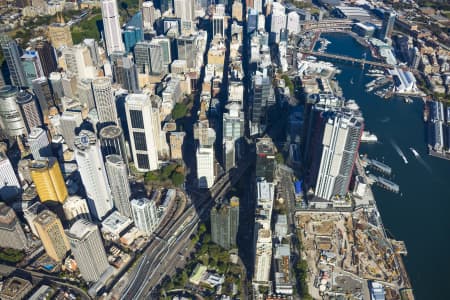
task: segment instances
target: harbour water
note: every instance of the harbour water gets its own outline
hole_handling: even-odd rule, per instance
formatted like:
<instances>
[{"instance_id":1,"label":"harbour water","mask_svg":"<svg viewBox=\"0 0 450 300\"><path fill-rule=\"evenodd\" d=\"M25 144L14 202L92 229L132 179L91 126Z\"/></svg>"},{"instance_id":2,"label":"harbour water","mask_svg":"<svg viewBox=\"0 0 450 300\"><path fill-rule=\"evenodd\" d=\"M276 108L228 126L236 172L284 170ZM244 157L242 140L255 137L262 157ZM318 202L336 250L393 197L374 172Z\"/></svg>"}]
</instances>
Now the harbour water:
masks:
<instances>
[{"instance_id":1,"label":"harbour water","mask_svg":"<svg viewBox=\"0 0 450 300\"><path fill-rule=\"evenodd\" d=\"M426 130L423 121L423 101L416 98L412 104L407 104L400 98L385 100L365 90L365 85L374 78L366 76L360 65L333 62L342 72L336 76L346 98L356 100L365 116L365 129L377 135L378 144L361 144L360 152L391 166L393 175L389 178L400 186L400 194L395 194L374 186L373 190L385 226L394 238L405 241L408 253L404 260L417 299L448 299L447 283L450 266L448 251L450 244L450 161L435 158L428 155L426 147ZM351 36L339 33L321 35L331 42L325 52L361 58L365 52L368 60L371 58L370 51L359 44ZM408 160L407 165L392 144L400 148ZM415 148L421 157L416 158L409 147Z\"/></svg>"}]
</instances>

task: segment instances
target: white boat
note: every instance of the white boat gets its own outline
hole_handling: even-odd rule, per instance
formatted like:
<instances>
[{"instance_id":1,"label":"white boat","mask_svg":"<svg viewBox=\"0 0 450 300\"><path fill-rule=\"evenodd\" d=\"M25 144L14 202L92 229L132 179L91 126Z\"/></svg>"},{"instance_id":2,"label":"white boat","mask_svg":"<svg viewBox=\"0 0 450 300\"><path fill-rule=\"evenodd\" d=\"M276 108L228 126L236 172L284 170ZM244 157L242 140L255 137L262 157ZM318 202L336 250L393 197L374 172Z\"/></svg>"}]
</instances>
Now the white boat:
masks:
<instances>
[{"instance_id":1,"label":"white boat","mask_svg":"<svg viewBox=\"0 0 450 300\"><path fill-rule=\"evenodd\" d=\"M411 150L415 157L420 157L420 155L414 148L410 147L409 149Z\"/></svg>"},{"instance_id":2,"label":"white boat","mask_svg":"<svg viewBox=\"0 0 450 300\"><path fill-rule=\"evenodd\" d=\"M372 134L368 131L363 131L361 138L361 142L371 143L375 143L378 142L378 139L376 135L374 134Z\"/></svg>"},{"instance_id":3,"label":"white boat","mask_svg":"<svg viewBox=\"0 0 450 300\"><path fill-rule=\"evenodd\" d=\"M408 164L408 162L407 158L403 155L401 156L404 161L405 164Z\"/></svg>"},{"instance_id":4,"label":"white boat","mask_svg":"<svg viewBox=\"0 0 450 300\"><path fill-rule=\"evenodd\" d=\"M405 97L404 99L405 103L409 103L407 104L413 103L413 100L409 97Z\"/></svg>"}]
</instances>

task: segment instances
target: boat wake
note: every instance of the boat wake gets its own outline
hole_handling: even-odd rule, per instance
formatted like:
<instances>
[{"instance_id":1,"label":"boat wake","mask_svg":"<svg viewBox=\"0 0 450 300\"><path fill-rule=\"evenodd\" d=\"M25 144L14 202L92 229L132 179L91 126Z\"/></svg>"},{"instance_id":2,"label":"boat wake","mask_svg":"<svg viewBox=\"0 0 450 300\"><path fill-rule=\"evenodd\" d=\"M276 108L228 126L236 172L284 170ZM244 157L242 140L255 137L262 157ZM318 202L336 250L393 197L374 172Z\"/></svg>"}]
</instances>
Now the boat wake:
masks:
<instances>
[{"instance_id":1,"label":"boat wake","mask_svg":"<svg viewBox=\"0 0 450 300\"><path fill-rule=\"evenodd\" d=\"M408 164L408 161L402 150L400 148L396 143L396 142L391 139L391 143L394 148L399 155L403 160L405 164Z\"/></svg>"},{"instance_id":2,"label":"boat wake","mask_svg":"<svg viewBox=\"0 0 450 300\"><path fill-rule=\"evenodd\" d=\"M391 118L387 117L380 120L381 123L386 123L390 121L390 119Z\"/></svg>"},{"instance_id":3,"label":"boat wake","mask_svg":"<svg viewBox=\"0 0 450 300\"><path fill-rule=\"evenodd\" d=\"M429 164L424 161L422 157L418 156L420 157L416 157L419 163L431 174L432 174L432 170Z\"/></svg>"}]
</instances>

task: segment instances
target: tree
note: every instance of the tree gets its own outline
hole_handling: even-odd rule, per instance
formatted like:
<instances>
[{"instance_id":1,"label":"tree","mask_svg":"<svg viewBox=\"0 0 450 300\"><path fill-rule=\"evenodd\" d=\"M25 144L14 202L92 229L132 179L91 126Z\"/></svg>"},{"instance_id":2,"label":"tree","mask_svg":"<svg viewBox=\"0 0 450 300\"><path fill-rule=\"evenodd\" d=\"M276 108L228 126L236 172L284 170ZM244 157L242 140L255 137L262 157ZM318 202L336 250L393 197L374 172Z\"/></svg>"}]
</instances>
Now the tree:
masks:
<instances>
[{"instance_id":1,"label":"tree","mask_svg":"<svg viewBox=\"0 0 450 300\"><path fill-rule=\"evenodd\" d=\"M183 174L176 172L174 172L171 177L172 182L175 186L179 186L183 184L185 180L185 176Z\"/></svg>"},{"instance_id":2,"label":"tree","mask_svg":"<svg viewBox=\"0 0 450 300\"><path fill-rule=\"evenodd\" d=\"M278 152L277 154L276 152L275 159L278 164L284 164L284 158L282 154L283 153Z\"/></svg>"},{"instance_id":3,"label":"tree","mask_svg":"<svg viewBox=\"0 0 450 300\"><path fill-rule=\"evenodd\" d=\"M186 105L182 103L176 103L176 104L172 111L172 118L175 120L182 118L187 114L188 109Z\"/></svg>"}]
</instances>

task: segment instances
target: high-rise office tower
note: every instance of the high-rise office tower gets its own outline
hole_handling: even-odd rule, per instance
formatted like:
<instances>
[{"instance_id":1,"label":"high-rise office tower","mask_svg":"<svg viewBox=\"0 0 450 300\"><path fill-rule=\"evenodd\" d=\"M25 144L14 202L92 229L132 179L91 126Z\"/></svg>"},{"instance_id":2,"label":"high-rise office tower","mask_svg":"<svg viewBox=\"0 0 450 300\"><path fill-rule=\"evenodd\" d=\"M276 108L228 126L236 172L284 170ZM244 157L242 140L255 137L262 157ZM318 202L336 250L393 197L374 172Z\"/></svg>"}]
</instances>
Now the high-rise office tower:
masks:
<instances>
[{"instance_id":1,"label":"high-rise office tower","mask_svg":"<svg viewBox=\"0 0 450 300\"><path fill-rule=\"evenodd\" d=\"M179 160L183 159L182 149L184 140L186 133L184 132L170 132L170 138L169 136L170 143L170 147L171 159L174 160Z\"/></svg>"},{"instance_id":2,"label":"high-rise office tower","mask_svg":"<svg viewBox=\"0 0 450 300\"><path fill-rule=\"evenodd\" d=\"M230 249L232 246L236 245L236 240L239 224L239 198L235 197L232 197L229 203L219 203L212 209L210 213L211 223L211 240L215 243L226 249Z\"/></svg>"},{"instance_id":3,"label":"high-rise office tower","mask_svg":"<svg viewBox=\"0 0 450 300\"><path fill-rule=\"evenodd\" d=\"M91 220L91 218L90 214L86 200L76 195L72 195L74 196L69 196L66 200L63 205L63 209L65 217L65 218L68 222L73 223L77 220L82 219Z\"/></svg>"},{"instance_id":4,"label":"high-rise office tower","mask_svg":"<svg viewBox=\"0 0 450 300\"><path fill-rule=\"evenodd\" d=\"M60 100L64 95L64 91L62 81L62 74L58 72L51 72L49 76L49 80L55 103L57 105Z\"/></svg>"},{"instance_id":5,"label":"high-rise office tower","mask_svg":"<svg viewBox=\"0 0 450 300\"><path fill-rule=\"evenodd\" d=\"M38 51L31 50L27 50L20 58L23 70L25 75L27 85L25 86L30 87L32 86L32 81L43 76L44 76L43 70L42 67L39 56L37 52Z\"/></svg>"},{"instance_id":6,"label":"high-rise office tower","mask_svg":"<svg viewBox=\"0 0 450 300\"><path fill-rule=\"evenodd\" d=\"M172 0L159 0L159 6L161 13L162 14L169 10L172 11L173 9L173 5Z\"/></svg>"},{"instance_id":7,"label":"high-rise office tower","mask_svg":"<svg viewBox=\"0 0 450 300\"><path fill-rule=\"evenodd\" d=\"M17 103L23 119L28 133L30 133L33 128L37 127L42 126L42 122L37 103L36 99L34 95L26 91L20 91L17 95L16 103Z\"/></svg>"},{"instance_id":8,"label":"high-rise office tower","mask_svg":"<svg viewBox=\"0 0 450 300\"><path fill-rule=\"evenodd\" d=\"M98 49L98 44L96 40L94 39L84 39L83 42L83 44L87 46L90 53L91 58L94 65L97 66L101 66L102 63Z\"/></svg>"},{"instance_id":9,"label":"high-rise office tower","mask_svg":"<svg viewBox=\"0 0 450 300\"><path fill-rule=\"evenodd\" d=\"M223 114L223 137L231 138L234 142L241 138L244 134L244 113L241 109L241 105L237 103L230 103L225 106L228 111Z\"/></svg>"},{"instance_id":10,"label":"high-rise office tower","mask_svg":"<svg viewBox=\"0 0 450 300\"><path fill-rule=\"evenodd\" d=\"M145 30L153 30L153 26L155 22L155 7L153 2L151 1L146 1L142 3L142 4L143 25Z\"/></svg>"},{"instance_id":11,"label":"high-rise office tower","mask_svg":"<svg viewBox=\"0 0 450 300\"><path fill-rule=\"evenodd\" d=\"M122 41L122 37L120 25L120 17L116 0L101 0L101 8L103 21L104 31L104 37L106 44L107 51L108 55L112 54L112 53L117 51L121 52L125 51L124 45Z\"/></svg>"},{"instance_id":12,"label":"high-rise office tower","mask_svg":"<svg viewBox=\"0 0 450 300\"><path fill-rule=\"evenodd\" d=\"M195 19L194 4L194 0L174 0L174 5L175 15L183 21L192 21Z\"/></svg>"},{"instance_id":13,"label":"high-rise office tower","mask_svg":"<svg viewBox=\"0 0 450 300\"><path fill-rule=\"evenodd\" d=\"M90 52L88 47L83 44L78 44L73 46L64 48L62 52L63 57L66 65L66 70L79 79L90 78L94 78L96 74L96 69L93 64Z\"/></svg>"},{"instance_id":14,"label":"high-rise office tower","mask_svg":"<svg viewBox=\"0 0 450 300\"><path fill-rule=\"evenodd\" d=\"M161 48L162 59L162 63L164 67L168 70L168 64L169 66L172 62L171 45L171 40L168 38L164 36L159 36L153 38L154 41L158 41L159 44Z\"/></svg>"},{"instance_id":15,"label":"high-rise office tower","mask_svg":"<svg viewBox=\"0 0 450 300\"><path fill-rule=\"evenodd\" d=\"M120 156L124 162L128 165L128 155L126 147L124 138L123 131L119 126L114 125L110 125L101 129L99 133L101 147L102 153L104 157L115 154Z\"/></svg>"},{"instance_id":16,"label":"high-rise office tower","mask_svg":"<svg viewBox=\"0 0 450 300\"><path fill-rule=\"evenodd\" d=\"M1 127L9 137L15 137L25 135L27 134L27 130L19 108L16 102L17 101L18 89L12 86L5 86L0 89L0 115Z\"/></svg>"},{"instance_id":17,"label":"high-rise office tower","mask_svg":"<svg viewBox=\"0 0 450 300\"><path fill-rule=\"evenodd\" d=\"M16 41L11 39L5 35L0 35L0 46L2 49L4 58L5 58L8 68L10 74L11 84L17 87L23 87L27 86L27 82L25 74L20 59L22 52L18 45Z\"/></svg>"},{"instance_id":18,"label":"high-rise office tower","mask_svg":"<svg viewBox=\"0 0 450 300\"><path fill-rule=\"evenodd\" d=\"M113 207L113 203L110 188L107 177L100 148L100 145L94 133L86 130L82 130L75 140L75 146L76 150L75 154L80 174L86 193L89 207L91 213L96 219L101 220Z\"/></svg>"},{"instance_id":19,"label":"high-rise office tower","mask_svg":"<svg viewBox=\"0 0 450 300\"><path fill-rule=\"evenodd\" d=\"M319 169L312 170L313 173L317 174L317 178L314 191L316 196L323 199L331 200L336 196L345 196L347 193L358 149L363 126L359 121L352 116L340 113L332 113L327 117L323 133L321 149L316 149L321 153Z\"/></svg>"},{"instance_id":20,"label":"high-rise office tower","mask_svg":"<svg viewBox=\"0 0 450 300\"><path fill-rule=\"evenodd\" d=\"M160 75L167 69L166 64L167 54L170 60L170 53L167 53L167 49L165 48L167 45L165 40L160 38L149 41L143 41L136 44L134 51L136 65L139 73L143 74Z\"/></svg>"},{"instance_id":21,"label":"high-rise office tower","mask_svg":"<svg viewBox=\"0 0 450 300\"><path fill-rule=\"evenodd\" d=\"M217 36L224 37L225 37L225 16L223 15L214 14L212 20L212 28L213 38Z\"/></svg>"},{"instance_id":22,"label":"high-rise office tower","mask_svg":"<svg viewBox=\"0 0 450 300\"><path fill-rule=\"evenodd\" d=\"M71 249L81 273L81 275L86 282L97 282L101 276L110 266L108 262L106 253L104 248L103 243L98 227L94 224L84 219L80 219L73 224L67 234L68 239L70 243Z\"/></svg>"},{"instance_id":23,"label":"high-rise office tower","mask_svg":"<svg viewBox=\"0 0 450 300\"><path fill-rule=\"evenodd\" d=\"M136 44L138 42L142 40L143 40L143 36L142 29L138 27L127 25L124 29L122 33L122 35L126 52L127 53L131 52Z\"/></svg>"},{"instance_id":24,"label":"high-rise office tower","mask_svg":"<svg viewBox=\"0 0 450 300\"><path fill-rule=\"evenodd\" d=\"M60 118L60 128L65 142L69 148L69 149L74 150L75 148L74 143L76 135L76 129L81 125L83 121L82 119L82 115L80 111L73 111L67 110L63 112Z\"/></svg>"},{"instance_id":25,"label":"high-rise office tower","mask_svg":"<svg viewBox=\"0 0 450 300\"><path fill-rule=\"evenodd\" d=\"M241 0L234 0L233 4L232 5L232 18L238 21L238 22L242 22L243 20L243 10L244 12L243 4Z\"/></svg>"},{"instance_id":26,"label":"high-rise office tower","mask_svg":"<svg viewBox=\"0 0 450 300\"><path fill-rule=\"evenodd\" d=\"M73 74L69 72L66 72L62 74L61 78L61 82L63 94L63 96L70 98L75 98L77 93L77 77ZM61 103L62 103L62 96L59 100L59 106L60 110L64 110L64 109Z\"/></svg>"},{"instance_id":27,"label":"high-rise office tower","mask_svg":"<svg viewBox=\"0 0 450 300\"><path fill-rule=\"evenodd\" d=\"M390 38L395 24L395 22L397 15L394 11L385 11L381 29L380 34L380 38L383 40Z\"/></svg>"},{"instance_id":28,"label":"high-rise office tower","mask_svg":"<svg viewBox=\"0 0 450 300\"><path fill-rule=\"evenodd\" d=\"M46 77L42 77L37 79L33 80L32 85L33 91L37 98L41 111L44 123L48 125L49 119L48 121L49 113L49 109L55 105L52 92L51 91L49 82Z\"/></svg>"},{"instance_id":29,"label":"high-rise office tower","mask_svg":"<svg viewBox=\"0 0 450 300\"><path fill-rule=\"evenodd\" d=\"M265 1L261 0L247 0L247 9L251 7L258 11L258 13L260 13L264 14L263 8L264 8L263 2Z\"/></svg>"},{"instance_id":30,"label":"high-rise office tower","mask_svg":"<svg viewBox=\"0 0 450 300\"><path fill-rule=\"evenodd\" d=\"M200 145L200 143L197 147L196 158L197 168L197 172L198 188L210 188L214 183L215 178L214 173L214 145Z\"/></svg>"},{"instance_id":31,"label":"high-rise office tower","mask_svg":"<svg viewBox=\"0 0 450 300\"><path fill-rule=\"evenodd\" d=\"M57 69L57 64L55 52L54 48L51 45L48 41L39 41L36 45L36 50L39 56L43 72L45 77L48 77L50 73L56 71Z\"/></svg>"},{"instance_id":32,"label":"high-rise office tower","mask_svg":"<svg viewBox=\"0 0 450 300\"><path fill-rule=\"evenodd\" d=\"M132 60L128 57L121 57L115 61L113 65L113 72L115 80L117 83L122 85L122 87L132 93L139 91L139 87L137 70L136 66Z\"/></svg>"},{"instance_id":33,"label":"high-rise office tower","mask_svg":"<svg viewBox=\"0 0 450 300\"><path fill-rule=\"evenodd\" d=\"M251 111L250 115L251 127L251 133L259 132L262 124L263 126L265 123L266 112L269 100L270 94L271 84L271 80L265 71L264 73L257 72L254 76L252 80L252 88L253 92L252 95L252 100L250 106Z\"/></svg>"},{"instance_id":34,"label":"high-rise office tower","mask_svg":"<svg viewBox=\"0 0 450 300\"><path fill-rule=\"evenodd\" d=\"M134 48L134 56L135 62L137 69L140 74L149 74L150 70L151 63L150 52L150 42L148 41L141 41L136 44Z\"/></svg>"},{"instance_id":35,"label":"high-rise office tower","mask_svg":"<svg viewBox=\"0 0 450 300\"><path fill-rule=\"evenodd\" d=\"M50 157L44 160L36 160L32 161L30 166L31 176L36 186L37 192L42 203L43 202L52 201L62 203L64 202L68 195L66 185L58 162L55 157Z\"/></svg>"},{"instance_id":36,"label":"high-rise office tower","mask_svg":"<svg viewBox=\"0 0 450 300\"><path fill-rule=\"evenodd\" d=\"M285 29L286 27L287 18L284 5L280 3L276 2L275 1L272 5L271 23L270 30L271 41L277 44L280 40L280 35L281 31Z\"/></svg>"},{"instance_id":37,"label":"high-rise office tower","mask_svg":"<svg viewBox=\"0 0 450 300\"><path fill-rule=\"evenodd\" d=\"M126 97L125 108L128 127L130 138L133 160L137 169L142 172L158 169L158 158L157 147L153 132L155 130L154 126L152 111L152 104L148 95L144 94L131 94Z\"/></svg>"},{"instance_id":38,"label":"high-rise office tower","mask_svg":"<svg viewBox=\"0 0 450 300\"><path fill-rule=\"evenodd\" d=\"M273 182L274 175L275 169L275 160L276 148L271 138L267 137L257 139L256 144L256 152L257 156L256 163L256 177L260 178L264 178L268 182Z\"/></svg>"},{"instance_id":39,"label":"high-rise office tower","mask_svg":"<svg viewBox=\"0 0 450 300\"><path fill-rule=\"evenodd\" d=\"M48 31L48 38L51 42L52 46L56 49L59 49L63 47L68 47L73 46L73 42L69 24L63 23L54 23L52 24L51 24L47 27Z\"/></svg>"},{"instance_id":40,"label":"high-rise office tower","mask_svg":"<svg viewBox=\"0 0 450 300\"><path fill-rule=\"evenodd\" d=\"M95 102L92 87L92 80L90 79L82 79L77 81L77 91L78 99L83 108L87 109L89 111L94 108L95 108Z\"/></svg>"},{"instance_id":41,"label":"high-rise office tower","mask_svg":"<svg viewBox=\"0 0 450 300\"><path fill-rule=\"evenodd\" d=\"M100 123L110 123L119 124L117 110L116 106L115 97L113 93L110 79L106 77L99 77L92 81L93 92L99 120Z\"/></svg>"},{"instance_id":42,"label":"high-rise office tower","mask_svg":"<svg viewBox=\"0 0 450 300\"><path fill-rule=\"evenodd\" d=\"M31 131L27 139L32 155L35 160L39 160L47 158L52 156L51 145L50 145L46 130L38 127L34 127Z\"/></svg>"},{"instance_id":43,"label":"high-rise office tower","mask_svg":"<svg viewBox=\"0 0 450 300\"><path fill-rule=\"evenodd\" d=\"M232 139L223 137L223 166L225 171L228 171L235 167L236 163L236 147L235 143Z\"/></svg>"},{"instance_id":44,"label":"high-rise office tower","mask_svg":"<svg viewBox=\"0 0 450 300\"><path fill-rule=\"evenodd\" d=\"M70 248L70 246L64 231L63 227L59 218L52 212L48 210L45 210L40 212L34 220L34 224L46 252L49 257L56 261L60 262L65 258L66 254Z\"/></svg>"},{"instance_id":45,"label":"high-rise office tower","mask_svg":"<svg viewBox=\"0 0 450 300\"><path fill-rule=\"evenodd\" d=\"M106 161L105 166L111 188L112 198L113 196L114 205L119 212L123 215L128 217L132 217L131 211L130 200L131 193L130 186L128 180L128 171L127 166L123 160L121 156L115 154L106 156Z\"/></svg>"},{"instance_id":46,"label":"high-rise office tower","mask_svg":"<svg viewBox=\"0 0 450 300\"><path fill-rule=\"evenodd\" d=\"M21 250L27 248L27 239L21 226L20 222L15 213L13 209L8 206L3 202L0 202L0 247L5 248L9 248Z\"/></svg>"},{"instance_id":47,"label":"high-rise office tower","mask_svg":"<svg viewBox=\"0 0 450 300\"><path fill-rule=\"evenodd\" d=\"M191 35L192 36L181 36L177 38L177 45L178 59L187 61L187 66L188 68L192 68L194 67L195 59L196 48L195 47L195 36Z\"/></svg>"},{"instance_id":48,"label":"high-rise office tower","mask_svg":"<svg viewBox=\"0 0 450 300\"><path fill-rule=\"evenodd\" d=\"M163 55L161 46L158 40L153 39L150 43L150 64L151 62L150 69L150 74L153 75L161 75L163 71Z\"/></svg>"},{"instance_id":49,"label":"high-rise office tower","mask_svg":"<svg viewBox=\"0 0 450 300\"><path fill-rule=\"evenodd\" d=\"M156 207L154 201L150 200L146 198L135 199L131 200L131 205L133 217L136 227L148 235L151 235L158 226L158 220L156 212Z\"/></svg>"}]
</instances>

